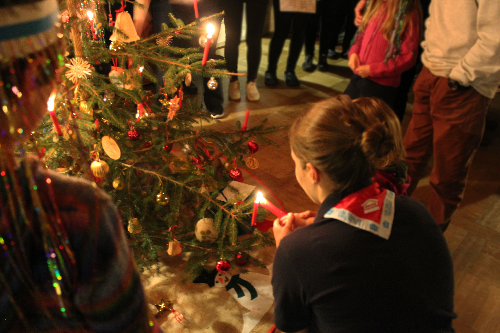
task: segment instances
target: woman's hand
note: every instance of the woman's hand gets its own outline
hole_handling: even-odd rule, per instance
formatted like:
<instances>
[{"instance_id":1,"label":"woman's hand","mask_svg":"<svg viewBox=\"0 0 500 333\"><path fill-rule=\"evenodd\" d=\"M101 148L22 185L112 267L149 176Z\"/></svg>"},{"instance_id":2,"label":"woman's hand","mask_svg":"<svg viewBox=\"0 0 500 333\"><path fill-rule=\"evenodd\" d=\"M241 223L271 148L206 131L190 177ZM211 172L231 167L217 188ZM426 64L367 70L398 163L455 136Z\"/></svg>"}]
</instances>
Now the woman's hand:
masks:
<instances>
[{"instance_id":1,"label":"woman's hand","mask_svg":"<svg viewBox=\"0 0 500 333\"><path fill-rule=\"evenodd\" d=\"M281 218L277 218L274 222L273 229L274 238L275 236L276 247L278 247L280 242L284 237L293 232L294 228L294 221L295 219L293 213L289 213Z\"/></svg>"},{"instance_id":2,"label":"woman's hand","mask_svg":"<svg viewBox=\"0 0 500 333\"><path fill-rule=\"evenodd\" d=\"M356 70L354 70L355 73L363 78L366 78L370 76L370 65L361 65L357 67Z\"/></svg>"},{"instance_id":3,"label":"woman's hand","mask_svg":"<svg viewBox=\"0 0 500 333\"><path fill-rule=\"evenodd\" d=\"M360 61L358 55L355 53L353 53L349 58L348 66L352 69L354 73L356 70L360 65Z\"/></svg>"},{"instance_id":4,"label":"woman's hand","mask_svg":"<svg viewBox=\"0 0 500 333\"><path fill-rule=\"evenodd\" d=\"M294 229L297 228L303 227L313 223L317 213L313 211L308 210L300 213L294 213Z\"/></svg>"}]
</instances>

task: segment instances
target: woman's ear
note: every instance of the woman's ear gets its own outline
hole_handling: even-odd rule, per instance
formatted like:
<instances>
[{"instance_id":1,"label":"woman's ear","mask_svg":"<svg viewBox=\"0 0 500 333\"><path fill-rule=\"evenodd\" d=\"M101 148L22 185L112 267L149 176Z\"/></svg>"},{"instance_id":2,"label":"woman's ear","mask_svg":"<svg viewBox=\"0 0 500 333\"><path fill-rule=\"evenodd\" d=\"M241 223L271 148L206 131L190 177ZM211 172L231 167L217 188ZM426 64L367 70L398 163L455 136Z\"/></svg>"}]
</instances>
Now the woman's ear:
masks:
<instances>
[{"instance_id":1,"label":"woman's ear","mask_svg":"<svg viewBox=\"0 0 500 333\"><path fill-rule=\"evenodd\" d=\"M309 177L313 184L315 184L319 183L320 179L320 173L318 169L315 166L308 162L306 165L307 176Z\"/></svg>"}]
</instances>

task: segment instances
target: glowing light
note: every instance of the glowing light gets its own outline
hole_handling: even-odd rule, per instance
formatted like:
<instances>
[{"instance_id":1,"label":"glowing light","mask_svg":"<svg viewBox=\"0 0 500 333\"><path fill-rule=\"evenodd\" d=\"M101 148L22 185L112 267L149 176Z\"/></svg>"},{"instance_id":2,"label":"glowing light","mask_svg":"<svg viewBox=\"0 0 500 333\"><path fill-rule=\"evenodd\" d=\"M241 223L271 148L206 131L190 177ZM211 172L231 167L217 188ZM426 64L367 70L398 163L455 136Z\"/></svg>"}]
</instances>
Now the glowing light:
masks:
<instances>
[{"instance_id":1,"label":"glowing light","mask_svg":"<svg viewBox=\"0 0 500 333\"><path fill-rule=\"evenodd\" d=\"M215 27L212 23L208 23L206 27L207 34L209 38L211 38L215 32Z\"/></svg>"},{"instance_id":2,"label":"glowing light","mask_svg":"<svg viewBox=\"0 0 500 333\"><path fill-rule=\"evenodd\" d=\"M145 68L141 66L139 69L140 72L142 73L144 69Z\"/></svg>"},{"instance_id":3,"label":"glowing light","mask_svg":"<svg viewBox=\"0 0 500 333\"><path fill-rule=\"evenodd\" d=\"M49 112L53 112L54 110L54 102L56 94L56 89L54 89L51 94L47 103L47 107Z\"/></svg>"},{"instance_id":4,"label":"glowing light","mask_svg":"<svg viewBox=\"0 0 500 333\"><path fill-rule=\"evenodd\" d=\"M17 86L13 86L12 88L12 92L19 98L23 97L22 96L22 93L18 90Z\"/></svg>"},{"instance_id":5,"label":"glowing light","mask_svg":"<svg viewBox=\"0 0 500 333\"><path fill-rule=\"evenodd\" d=\"M255 204L256 203L260 203L265 201L265 199L262 193L262 192L259 191L256 196Z\"/></svg>"},{"instance_id":6,"label":"glowing light","mask_svg":"<svg viewBox=\"0 0 500 333\"><path fill-rule=\"evenodd\" d=\"M93 13L89 10L88 12L87 10L87 15L92 22L93 18Z\"/></svg>"},{"instance_id":7,"label":"glowing light","mask_svg":"<svg viewBox=\"0 0 500 333\"><path fill-rule=\"evenodd\" d=\"M23 133L23 129L22 128L18 128L17 130L18 134L22 134Z\"/></svg>"},{"instance_id":8,"label":"glowing light","mask_svg":"<svg viewBox=\"0 0 500 333\"><path fill-rule=\"evenodd\" d=\"M51 179L49 178L47 178L46 181L47 184L51 184Z\"/></svg>"}]
</instances>

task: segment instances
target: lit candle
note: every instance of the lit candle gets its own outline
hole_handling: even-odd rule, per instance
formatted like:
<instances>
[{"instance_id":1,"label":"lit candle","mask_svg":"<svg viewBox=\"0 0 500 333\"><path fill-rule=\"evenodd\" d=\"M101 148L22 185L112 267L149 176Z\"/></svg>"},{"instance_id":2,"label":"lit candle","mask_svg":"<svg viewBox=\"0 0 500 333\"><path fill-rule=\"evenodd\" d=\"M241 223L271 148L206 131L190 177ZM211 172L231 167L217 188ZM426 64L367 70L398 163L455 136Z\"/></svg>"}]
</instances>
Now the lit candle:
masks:
<instances>
[{"instance_id":1,"label":"lit candle","mask_svg":"<svg viewBox=\"0 0 500 333\"><path fill-rule=\"evenodd\" d=\"M257 197L254 203L253 213L252 220L252 225L255 225L256 220L256 216L257 216L256 212L259 206L260 205L272 213L277 217L280 218L288 214L286 213L281 210L273 204L264 198L263 194L259 191L257 194Z\"/></svg>"},{"instance_id":2,"label":"lit candle","mask_svg":"<svg viewBox=\"0 0 500 333\"><path fill-rule=\"evenodd\" d=\"M251 224L253 226L257 225L256 224L256 220L258 212L259 204L258 200L255 200L253 208Z\"/></svg>"},{"instance_id":3,"label":"lit candle","mask_svg":"<svg viewBox=\"0 0 500 333\"><path fill-rule=\"evenodd\" d=\"M91 30L93 37L93 39L96 39L97 36L96 35L94 26L93 17L94 14L89 10L88 12L87 10L87 15L90 21Z\"/></svg>"},{"instance_id":4,"label":"lit candle","mask_svg":"<svg viewBox=\"0 0 500 333\"><path fill-rule=\"evenodd\" d=\"M248 108L246 111L244 122L241 128L241 131L246 131L249 117L249 114L250 112Z\"/></svg>"},{"instance_id":5,"label":"lit candle","mask_svg":"<svg viewBox=\"0 0 500 333\"><path fill-rule=\"evenodd\" d=\"M47 106L49 114L53 122L55 130L59 136L63 136L63 133L61 129L54 110L54 102L56 94L56 90L54 89L51 94L47 103Z\"/></svg>"},{"instance_id":6,"label":"lit candle","mask_svg":"<svg viewBox=\"0 0 500 333\"><path fill-rule=\"evenodd\" d=\"M199 17L198 7L197 0L193 0L194 4L195 18L198 19Z\"/></svg>"},{"instance_id":7,"label":"lit candle","mask_svg":"<svg viewBox=\"0 0 500 333\"><path fill-rule=\"evenodd\" d=\"M202 60L202 66L205 66L207 62L208 58L208 55L211 43L212 37L215 31L215 27L212 23L208 23L206 27L207 33L207 41L205 45L204 52Z\"/></svg>"}]
</instances>

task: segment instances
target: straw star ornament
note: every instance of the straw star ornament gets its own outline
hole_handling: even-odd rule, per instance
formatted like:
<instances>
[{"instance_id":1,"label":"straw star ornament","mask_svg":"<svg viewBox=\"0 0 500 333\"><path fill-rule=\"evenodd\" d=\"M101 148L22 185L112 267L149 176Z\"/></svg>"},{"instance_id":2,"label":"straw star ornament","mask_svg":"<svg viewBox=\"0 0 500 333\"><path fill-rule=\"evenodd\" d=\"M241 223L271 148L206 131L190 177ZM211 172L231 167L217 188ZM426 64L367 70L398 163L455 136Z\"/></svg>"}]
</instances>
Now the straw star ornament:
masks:
<instances>
[{"instance_id":1,"label":"straw star ornament","mask_svg":"<svg viewBox=\"0 0 500 333\"><path fill-rule=\"evenodd\" d=\"M91 74L91 65L86 61L79 57L74 58L70 59L70 64L66 64L64 65L70 69L65 74L67 78L74 82L78 79L86 79L88 75L89 77Z\"/></svg>"}]
</instances>

